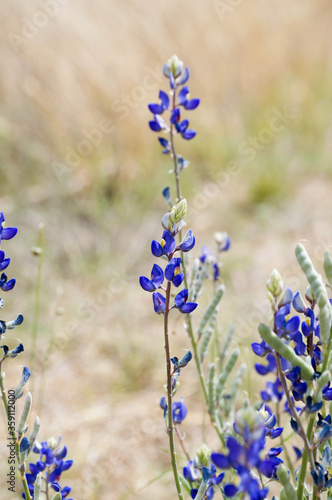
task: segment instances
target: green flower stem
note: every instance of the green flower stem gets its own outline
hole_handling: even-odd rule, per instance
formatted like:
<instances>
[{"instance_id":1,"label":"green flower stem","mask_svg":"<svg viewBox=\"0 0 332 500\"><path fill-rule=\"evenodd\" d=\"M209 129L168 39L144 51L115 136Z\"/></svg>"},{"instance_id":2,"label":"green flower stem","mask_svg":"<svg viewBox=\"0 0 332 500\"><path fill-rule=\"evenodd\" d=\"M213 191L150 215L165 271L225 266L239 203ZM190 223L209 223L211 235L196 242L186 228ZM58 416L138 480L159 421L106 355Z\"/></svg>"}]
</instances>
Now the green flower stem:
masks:
<instances>
[{"instance_id":1,"label":"green flower stem","mask_svg":"<svg viewBox=\"0 0 332 500\"><path fill-rule=\"evenodd\" d=\"M310 457L310 456L306 447L305 447L303 452L300 472L298 484L297 495L297 499L299 500L303 500L303 494L304 486L307 470L308 457ZM310 443L312 439L313 430L315 422L315 414L313 414L310 418L307 429L307 439ZM314 497L313 500L316 500L316 497Z\"/></svg>"},{"instance_id":2,"label":"green flower stem","mask_svg":"<svg viewBox=\"0 0 332 500\"><path fill-rule=\"evenodd\" d=\"M19 463L19 447L22 436L21 434L17 440L14 431L10 431L11 436L15 444L15 450L18 466L20 472L23 488L25 494L26 500L32 500L29 490L27 481L25 473L25 465ZM4 357L0 362L0 388L1 396L4 406L7 418L9 421L9 414L8 403L3 381L2 372L2 362L4 361Z\"/></svg>"},{"instance_id":3,"label":"green flower stem","mask_svg":"<svg viewBox=\"0 0 332 500\"><path fill-rule=\"evenodd\" d=\"M175 448L174 441L174 428L172 410L172 374L170 349L168 327L168 322L170 307L171 285L170 280L167 285L166 294L166 300L164 318L164 333L165 345L166 359L167 381L168 416L168 425L167 432L169 439L169 447L170 451L172 468L176 487L179 500L184 500L177 465Z\"/></svg>"}]
</instances>

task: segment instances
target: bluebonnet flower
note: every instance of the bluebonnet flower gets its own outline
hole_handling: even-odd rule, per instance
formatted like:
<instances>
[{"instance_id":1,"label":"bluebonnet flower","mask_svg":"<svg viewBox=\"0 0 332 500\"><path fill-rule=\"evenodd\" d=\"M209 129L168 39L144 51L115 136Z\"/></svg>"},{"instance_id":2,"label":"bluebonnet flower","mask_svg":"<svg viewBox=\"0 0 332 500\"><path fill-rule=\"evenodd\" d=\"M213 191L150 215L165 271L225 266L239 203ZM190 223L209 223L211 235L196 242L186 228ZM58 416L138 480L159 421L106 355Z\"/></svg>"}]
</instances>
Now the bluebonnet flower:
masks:
<instances>
[{"instance_id":1,"label":"bluebonnet flower","mask_svg":"<svg viewBox=\"0 0 332 500\"><path fill-rule=\"evenodd\" d=\"M155 240L152 241L151 246L151 250L152 254L156 257L159 257L163 255L169 256L170 255L174 252L175 246L175 240L173 236L170 232L165 230L163 233L162 239L160 243Z\"/></svg>"},{"instance_id":2,"label":"bluebonnet flower","mask_svg":"<svg viewBox=\"0 0 332 500\"><path fill-rule=\"evenodd\" d=\"M173 56L163 67L164 76L169 77L171 92L174 96L171 104L169 95L161 89L159 93L159 103L151 103L147 106L153 114L154 118L149 123L150 129L155 132L168 131L173 134L174 130L186 140L193 139L197 132L189 128L189 120L185 119L181 121L181 115L180 106L187 111L196 109L200 102L199 98L189 99L189 88L186 84L190 75L188 67L184 67L183 63L177 56ZM171 143L166 139L159 137L158 139L163 148L163 154L169 154L172 148ZM170 111L170 129L166 122L161 116L166 110ZM184 162L179 161L182 157L178 158L178 167L180 172L189 163L183 158ZM176 92L181 88L178 93Z\"/></svg>"},{"instance_id":3,"label":"bluebonnet flower","mask_svg":"<svg viewBox=\"0 0 332 500\"><path fill-rule=\"evenodd\" d=\"M17 233L17 228L15 227L10 227L6 228L5 225L5 220L4 213L2 212L0 212L0 244L2 239L5 240L9 240L13 238Z\"/></svg>"},{"instance_id":4,"label":"bluebonnet flower","mask_svg":"<svg viewBox=\"0 0 332 500\"><path fill-rule=\"evenodd\" d=\"M179 104L183 106L186 110L192 110L197 108L200 102L200 99L196 98L192 99L188 99L189 93L189 88L188 86L184 86L180 91L178 95Z\"/></svg>"},{"instance_id":5,"label":"bluebonnet flower","mask_svg":"<svg viewBox=\"0 0 332 500\"><path fill-rule=\"evenodd\" d=\"M180 243L179 248L182 252L187 252L191 250L194 246L195 244L195 238L192 230L189 230L186 234L182 242Z\"/></svg>"},{"instance_id":6,"label":"bluebonnet flower","mask_svg":"<svg viewBox=\"0 0 332 500\"><path fill-rule=\"evenodd\" d=\"M15 327L20 325L23 321L23 319L24 319L22 314L19 314L15 320L9 321L8 322L2 321L0 319L0 336L8 330L14 329Z\"/></svg>"},{"instance_id":7,"label":"bluebonnet flower","mask_svg":"<svg viewBox=\"0 0 332 500\"><path fill-rule=\"evenodd\" d=\"M4 253L1 249L0 252L0 269L1 271L5 270L8 266L10 262L10 258L5 258L5 251Z\"/></svg>"},{"instance_id":8,"label":"bluebonnet flower","mask_svg":"<svg viewBox=\"0 0 332 500\"><path fill-rule=\"evenodd\" d=\"M216 474L217 470L214 464L210 463L209 472L210 476L207 482L207 487L205 495L206 500L212 500L214 497L214 487L220 484L225 476L224 472L218 475ZM193 465L195 461L189 461L187 467L183 467L183 474L186 479L191 483L197 482L199 487L200 480L198 473L198 469L194 469ZM198 487L192 487L190 493L192 499L195 499L198 492ZM196 475L195 471L197 471L197 476ZM204 466L202 469L206 469ZM191 486L195 486L192 483ZM193 478L198 477L195 479Z\"/></svg>"},{"instance_id":9,"label":"bluebonnet flower","mask_svg":"<svg viewBox=\"0 0 332 500\"><path fill-rule=\"evenodd\" d=\"M314 434L313 442L320 445L322 443L327 440L329 440L332 436L332 419L330 414L329 414L325 417L323 417L319 412L318 415L318 420Z\"/></svg>"},{"instance_id":10,"label":"bluebonnet flower","mask_svg":"<svg viewBox=\"0 0 332 500\"><path fill-rule=\"evenodd\" d=\"M30 495L34 498L34 483L39 472L44 472L44 477L46 484L46 492L50 486L55 491L61 493L61 498L66 498L69 500L74 500L67 498L71 490L69 486L61 487L59 481L62 473L70 468L73 464L73 460L64 460L67 455L67 450L66 446L60 448L61 437L57 440L50 438L48 442L36 443L33 452L39 454L41 458L34 464L30 462L29 467L30 473L27 473L26 476L28 483ZM22 498L26 498L24 493L22 493Z\"/></svg>"},{"instance_id":11,"label":"bluebonnet flower","mask_svg":"<svg viewBox=\"0 0 332 500\"><path fill-rule=\"evenodd\" d=\"M139 280L140 282L141 287L146 291L152 292L159 288L162 284L164 280L164 275L163 271L161 267L155 264L154 265L151 274L151 279L149 279L143 276L141 276Z\"/></svg>"},{"instance_id":12,"label":"bluebonnet flower","mask_svg":"<svg viewBox=\"0 0 332 500\"><path fill-rule=\"evenodd\" d=\"M224 252L229 250L231 246L231 240L227 232L218 232L213 235L217 244L217 248L219 253Z\"/></svg>"},{"instance_id":13,"label":"bluebonnet flower","mask_svg":"<svg viewBox=\"0 0 332 500\"><path fill-rule=\"evenodd\" d=\"M2 273L0 279L0 286L1 290L5 291L9 291L13 289L16 283L16 280L14 279L10 279L9 281L5 273Z\"/></svg>"},{"instance_id":14,"label":"bluebonnet flower","mask_svg":"<svg viewBox=\"0 0 332 500\"><path fill-rule=\"evenodd\" d=\"M171 358L171 362L173 363L175 367L175 371L179 370L184 367L190 362L192 358L192 354L191 351L187 351L187 352L180 360L176 357Z\"/></svg>"},{"instance_id":15,"label":"bluebonnet flower","mask_svg":"<svg viewBox=\"0 0 332 500\"><path fill-rule=\"evenodd\" d=\"M277 402L281 400L283 396L284 392L282 385L278 376L275 382L270 381L266 382L266 386L265 390L261 391L261 397L264 402L268 402L270 401Z\"/></svg>"},{"instance_id":16,"label":"bluebonnet flower","mask_svg":"<svg viewBox=\"0 0 332 500\"><path fill-rule=\"evenodd\" d=\"M171 115L170 122L173 126L174 124L175 129L185 140L189 140L193 139L196 135L196 131L192 130L193 129L188 129L189 125L189 120L185 119L181 121L181 113L179 108L175 108Z\"/></svg>"},{"instance_id":17,"label":"bluebonnet flower","mask_svg":"<svg viewBox=\"0 0 332 500\"><path fill-rule=\"evenodd\" d=\"M184 273L181 273L180 268L181 262L181 258L172 258L169 263L166 267L165 272L165 276L168 281L172 281L172 282L176 287L180 286L184 279Z\"/></svg>"},{"instance_id":18,"label":"bluebonnet flower","mask_svg":"<svg viewBox=\"0 0 332 500\"><path fill-rule=\"evenodd\" d=\"M277 367L276 360L274 354L269 353L266 357L268 363L265 365L259 363L255 363L255 368L257 372L261 375L265 375L276 370L276 365Z\"/></svg>"},{"instance_id":19,"label":"bluebonnet flower","mask_svg":"<svg viewBox=\"0 0 332 500\"><path fill-rule=\"evenodd\" d=\"M181 397L179 402L173 402L172 408L173 410L173 421L176 425L180 423L186 418L187 414L187 408L184 402L183 397Z\"/></svg>"},{"instance_id":20,"label":"bluebonnet flower","mask_svg":"<svg viewBox=\"0 0 332 500\"><path fill-rule=\"evenodd\" d=\"M24 348L22 343L21 342L18 346L11 350L10 351L7 345L0 346L4 351L4 358L14 358L19 354L24 351Z\"/></svg>"},{"instance_id":21,"label":"bluebonnet flower","mask_svg":"<svg viewBox=\"0 0 332 500\"><path fill-rule=\"evenodd\" d=\"M175 400L172 404L172 416L174 424L180 424L186 418L187 414L187 408L184 402L183 396L182 398L181 396L180 401L175 402ZM167 404L166 399L165 397L162 397L159 404L160 406L164 411L164 417L166 417L168 408Z\"/></svg>"},{"instance_id":22,"label":"bluebonnet flower","mask_svg":"<svg viewBox=\"0 0 332 500\"><path fill-rule=\"evenodd\" d=\"M158 137L158 139L162 147L164 148L162 152L164 154L169 154L171 150L171 146L170 142L166 139L162 137Z\"/></svg>"},{"instance_id":23,"label":"bluebonnet flower","mask_svg":"<svg viewBox=\"0 0 332 500\"><path fill-rule=\"evenodd\" d=\"M160 90L159 94L160 104L149 104L148 107L151 112L155 115L159 115L169 108L170 101L169 97L167 93L161 90Z\"/></svg>"},{"instance_id":24,"label":"bluebonnet flower","mask_svg":"<svg viewBox=\"0 0 332 500\"><path fill-rule=\"evenodd\" d=\"M165 313L166 301L165 297L160 293L158 292L154 292L152 296L153 297L153 301L154 309L157 314L163 314Z\"/></svg>"},{"instance_id":25,"label":"bluebonnet flower","mask_svg":"<svg viewBox=\"0 0 332 500\"><path fill-rule=\"evenodd\" d=\"M188 289L184 289L175 296L174 303L175 303L174 307L178 309L181 313L188 314L195 310L198 304L194 302L187 302L189 294L188 293Z\"/></svg>"},{"instance_id":26,"label":"bluebonnet flower","mask_svg":"<svg viewBox=\"0 0 332 500\"><path fill-rule=\"evenodd\" d=\"M157 115L154 115L154 120L149 121L149 125L152 131L156 132L160 132L162 130L168 130L168 127L166 123L161 116Z\"/></svg>"},{"instance_id":27,"label":"bluebonnet flower","mask_svg":"<svg viewBox=\"0 0 332 500\"><path fill-rule=\"evenodd\" d=\"M319 462L315 462L316 467L316 471L310 471L318 491L321 492L326 490L332 487L332 479L330 471L331 457L331 450L328 444L324 449L321 459L320 464Z\"/></svg>"},{"instance_id":28,"label":"bluebonnet flower","mask_svg":"<svg viewBox=\"0 0 332 500\"><path fill-rule=\"evenodd\" d=\"M211 453L212 462L219 468L224 469L234 468L239 476L236 484L232 483L225 485L224 490L226 496L233 497L239 492L247 492L251 500L258 500L266 498L268 492L268 488L261 488L259 482L252 474L252 469L255 468L262 474L269 478L273 477L276 478L276 468L283 461L277 457L281 452L282 448L273 448L266 453L264 458L263 454L266 442L266 436L267 432L263 415L250 407L240 410L235 417L234 428L235 432L240 436L243 444L237 439L231 436L228 438L227 443L228 454Z\"/></svg>"}]
</instances>

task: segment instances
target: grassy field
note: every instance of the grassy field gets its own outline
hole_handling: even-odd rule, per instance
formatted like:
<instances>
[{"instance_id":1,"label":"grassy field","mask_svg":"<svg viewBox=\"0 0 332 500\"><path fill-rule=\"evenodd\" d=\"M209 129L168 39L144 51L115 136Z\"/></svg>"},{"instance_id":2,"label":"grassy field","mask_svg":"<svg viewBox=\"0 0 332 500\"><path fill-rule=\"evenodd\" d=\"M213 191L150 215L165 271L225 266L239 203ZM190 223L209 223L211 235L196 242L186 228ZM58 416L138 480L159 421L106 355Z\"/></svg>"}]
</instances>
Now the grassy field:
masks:
<instances>
[{"instance_id":1,"label":"grassy field","mask_svg":"<svg viewBox=\"0 0 332 500\"><path fill-rule=\"evenodd\" d=\"M192 97L201 97L201 105L191 116L191 125L199 133L193 142L179 144L179 151L192 162L182 175L183 189L191 209L187 220L197 239L196 255L203 245L213 245L213 232L227 230L232 240L232 249L225 257L223 276L227 290L221 310L220 322L222 333L236 320L236 341L244 357L250 358L249 344L256 335L258 322L269 317L265 287L268 274L276 266L293 289L304 289L305 282L296 264L293 247L302 239L320 270L324 250L332 245L332 162L330 24L331 2L245 1L144 1L35 0L0 3L2 73L0 77L0 208L9 224L19 226L19 235L3 248L13 258L10 270L17 279L16 289L7 298L3 312L6 320L22 311L26 322L16 331L27 351L6 366L6 385L16 386L22 365L29 363L38 259L29 252L38 240L39 223L47 226L36 364L33 376L34 412L41 415L40 440L61 434L76 465L64 476L64 483L72 486L74 500L121 500L153 498L164 500L174 499L170 472L158 477L169 468L166 437L159 403L165 379L161 318L154 315L149 298L138 288L138 275L149 273L153 260L149 250L151 238L159 238L161 217L166 210L160 190L173 183L168 163L147 123L150 118L147 106L168 83L161 73L162 64L175 52L191 69L190 89ZM195 369L189 366L180 388L190 410L182 428L192 455L202 440L203 405ZM180 317L174 323L174 353L190 346ZM239 403L247 392L255 397L255 375L250 365ZM1 500L15 498L3 485L7 467L1 465ZM51 340L54 344L47 359L43 391L39 390L41 375ZM211 449L218 444L208 430L206 438ZM6 343L14 347L16 340L7 335ZM2 412L1 436L5 436L5 423ZM236 176L231 168L231 162L238 164ZM1 446L0 456L6 458L5 445ZM204 309L195 312L197 322Z\"/></svg>"}]
</instances>

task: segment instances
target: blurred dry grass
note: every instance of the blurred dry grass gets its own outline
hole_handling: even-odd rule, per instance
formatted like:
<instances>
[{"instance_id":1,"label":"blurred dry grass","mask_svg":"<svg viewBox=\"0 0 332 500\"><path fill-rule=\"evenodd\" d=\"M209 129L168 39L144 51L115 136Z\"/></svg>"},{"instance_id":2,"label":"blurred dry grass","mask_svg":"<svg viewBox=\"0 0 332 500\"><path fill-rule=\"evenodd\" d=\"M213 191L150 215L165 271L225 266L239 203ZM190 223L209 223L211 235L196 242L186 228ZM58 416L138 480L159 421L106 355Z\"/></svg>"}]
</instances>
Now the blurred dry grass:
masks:
<instances>
[{"instance_id":1,"label":"blurred dry grass","mask_svg":"<svg viewBox=\"0 0 332 500\"><path fill-rule=\"evenodd\" d=\"M55 345L46 375L47 386L42 414L42 439L61 432L76 465L67 475L75 500L112 499L174 498L169 474L141 490L168 467L165 436L158 403L163 385L163 345L158 318L153 316L148 298L137 289L137 276L148 272L152 262L148 249L150 239L159 233L159 219L165 209L159 192L169 182L167 161L161 154L155 136L148 131L147 103L156 100L158 89L166 83L159 74L162 63L176 52L191 69L191 95L202 97L202 104L190 119L199 136L190 144L181 144L181 152L191 160L190 168L183 173L183 182L196 217L190 218L199 246L211 242L214 230L228 230L233 241L232 251L225 259L224 276L229 290L222 311L224 332L236 316L241 347L247 356L251 335L255 335L257 322L267 315L264 285L271 268L278 267L294 288L304 286L292 252L299 238L306 238L316 264L332 241L331 92L332 81L330 39L331 4L327 1L244 1L222 16L221 4L232 6L235 2L161 1L69 1L64 6L54 1L55 12L46 15L41 6L48 2L3 2L0 7L1 34L0 117L0 205L9 222L19 226L19 237L4 248L12 257L12 271L18 279L17 289L7 299L6 316L21 311L27 319L19 334L28 352L15 365L28 362L36 262L29 254L40 220L47 226L47 251L44 268L39 363L35 375L37 388L40 368L51 330L55 335ZM189 367L183 380L182 393L189 404L189 415L184 427L192 454L201 441L201 400L194 370ZM240 173L216 191L212 181L234 160L241 160ZM94 136L97 144L83 151L82 141L107 118L113 129ZM251 161L240 152L244 142L270 136L266 144L259 140L259 148ZM271 121L277 112L295 115L278 133L271 134ZM179 319L173 351L184 349L188 344ZM7 372L8 386L16 385L18 373L13 367ZM13 35L27 34L28 28L33 35L24 42ZM254 375L249 375L244 389L250 393ZM76 165L68 163L68 154L74 150ZM67 164L64 174L59 176L59 163ZM64 309L62 317L54 314L58 306ZM216 443L213 435L207 437L212 448ZM2 491L1 499L13 498ZM36 29L28 22L43 25Z\"/></svg>"}]
</instances>

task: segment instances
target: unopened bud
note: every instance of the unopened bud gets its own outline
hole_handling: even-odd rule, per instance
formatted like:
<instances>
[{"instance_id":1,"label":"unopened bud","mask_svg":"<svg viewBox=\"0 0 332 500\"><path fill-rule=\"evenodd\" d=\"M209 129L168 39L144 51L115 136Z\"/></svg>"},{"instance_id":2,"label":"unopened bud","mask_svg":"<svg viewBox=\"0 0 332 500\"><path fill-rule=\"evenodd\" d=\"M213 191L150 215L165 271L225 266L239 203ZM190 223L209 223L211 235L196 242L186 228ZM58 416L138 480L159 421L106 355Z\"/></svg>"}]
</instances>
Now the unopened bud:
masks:
<instances>
[{"instance_id":1,"label":"unopened bud","mask_svg":"<svg viewBox=\"0 0 332 500\"><path fill-rule=\"evenodd\" d=\"M174 208L175 210L175 219L177 223L178 223L183 220L187 212L187 203L186 199L182 199L177 205L172 208L172 212Z\"/></svg>"},{"instance_id":2,"label":"unopened bud","mask_svg":"<svg viewBox=\"0 0 332 500\"><path fill-rule=\"evenodd\" d=\"M206 444L202 444L198 451L197 452L195 458L195 462L198 468L199 467L204 467L202 466L208 467L210 464L210 451Z\"/></svg>"},{"instance_id":3,"label":"unopened bud","mask_svg":"<svg viewBox=\"0 0 332 500\"><path fill-rule=\"evenodd\" d=\"M280 297L281 294L283 289L283 281L279 272L275 269L274 269L270 275L270 276L267 282L267 287L268 291L272 294L272 296L276 298Z\"/></svg>"}]
</instances>

